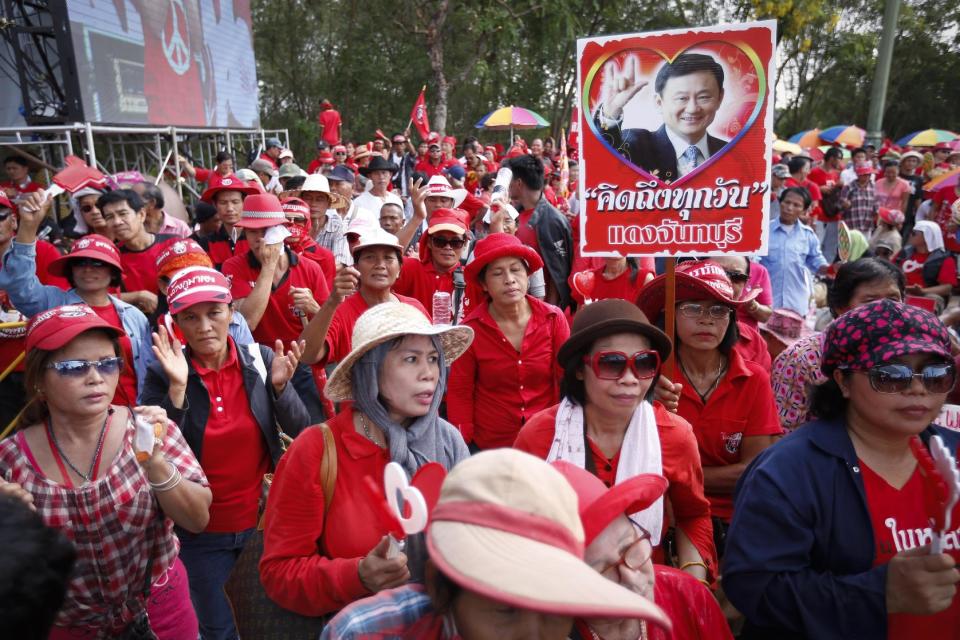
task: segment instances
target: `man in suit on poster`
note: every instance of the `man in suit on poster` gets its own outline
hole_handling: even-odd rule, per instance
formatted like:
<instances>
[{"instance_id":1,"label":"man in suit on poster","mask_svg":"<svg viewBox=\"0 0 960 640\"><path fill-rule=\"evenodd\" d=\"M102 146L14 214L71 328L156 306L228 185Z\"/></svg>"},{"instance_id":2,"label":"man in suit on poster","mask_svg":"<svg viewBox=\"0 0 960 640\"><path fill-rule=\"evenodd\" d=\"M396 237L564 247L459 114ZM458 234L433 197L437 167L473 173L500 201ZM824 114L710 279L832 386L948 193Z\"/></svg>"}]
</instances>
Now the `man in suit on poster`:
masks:
<instances>
[{"instance_id":1,"label":"man in suit on poster","mask_svg":"<svg viewBox=\"0 0 960 640\"><path fill-rule=\"evenodd\" d=\"M729 142L706 133L722 103L724 75L721 65L710 55L686 52L660 68L654 81L654 99L665 123L654 132L644 129L622 129L624 106L650 82L639 77L639 63L633 58L628 58L621 72L614 63L609 63L605 73L611 73L604 99L594 115L594 121L604 139L626 158L667 184L688 174L721 150Z\"/></svg>"}]
</instances>

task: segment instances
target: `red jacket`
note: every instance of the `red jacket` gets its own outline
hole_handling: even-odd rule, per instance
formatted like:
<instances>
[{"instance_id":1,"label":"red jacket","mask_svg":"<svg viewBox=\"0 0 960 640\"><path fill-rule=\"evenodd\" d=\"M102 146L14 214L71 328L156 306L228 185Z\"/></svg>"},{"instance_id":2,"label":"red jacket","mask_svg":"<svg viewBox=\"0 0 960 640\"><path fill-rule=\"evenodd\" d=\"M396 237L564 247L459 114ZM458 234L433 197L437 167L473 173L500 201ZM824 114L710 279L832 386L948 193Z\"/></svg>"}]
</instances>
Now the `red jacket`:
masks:
<instances>
[{"instance_id":1,"label":"red jacket","mask_svg":"<svg viewBox=\"0 0 960 640\"><path fill-rule=\"evenodd\" d=\"M705 496L703 473L696 439L689 423L679 416L671 413L658 403L653 404L660 439L663 474L670 483L665 497L664 506L669 502L672 508L672 523L685 533L699 552L708 568L709 580L717 575L717 559L714 544L709 502ZM537 414L521 429L513 447L545 459L551 447L555 433L555 422L559 404ZM608 460L591 439L590 444L598 477L610 486L614 483L621 450L612 460Z\"/></svg>"}]
</instances>

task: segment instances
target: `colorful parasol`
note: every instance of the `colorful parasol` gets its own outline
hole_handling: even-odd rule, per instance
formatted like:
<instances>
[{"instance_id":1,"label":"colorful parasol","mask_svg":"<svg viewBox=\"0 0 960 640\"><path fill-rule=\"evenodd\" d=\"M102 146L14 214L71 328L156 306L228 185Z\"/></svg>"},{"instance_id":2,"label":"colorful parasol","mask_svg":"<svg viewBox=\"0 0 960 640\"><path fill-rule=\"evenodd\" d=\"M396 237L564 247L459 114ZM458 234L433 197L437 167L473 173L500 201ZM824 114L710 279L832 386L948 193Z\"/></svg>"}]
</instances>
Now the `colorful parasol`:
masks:
<instances>
[{"instance_id":1,"label":"colorful parasol","mask_svg":"<svg viewBox=\"0 0 960 640\"><path fill-rule=\"evenodd\" d=\"M800 132L788 138L788 141L796 144L800 146L809 148L818 146L820 143L820 135L821 131L818 127L810 130Z\"/></svg>"},{"instance_id":2,"label":"colorful parasol","mask_svg":"<svg viewBox=\"0 0 960 640\"><path fill-rule=\"evenodd\" d=\"M476 123L475 128L481 128L493 130L510 130L511 145L513 141L513 129L532 129L549 127L549 122L535 112L522 107L512 106L505 106L497 109L489 113Z\"/></svg>"},{"instance_id":3,"label":"colorful parasol","mask_svg":"<svg viewBox=\"0 0 960 640\"><path fill-rule=\"evenodd\" d=\"M854 125L838 125L829 127L820 132L819 137L823 142L834 144L842 144L857 147L863 145L865 137L865 131Z\"/></svg>"},{"instance_id":4,"label":"colorful parasol","mask_svg":"<svg viewBox=\"0 0 960 640\"><path fill-rule=\"evenodd\" d=\"M914 132L898 140L897 145L904 146L931 147L939 143L950 142L960 139L960 134L951 131L938 129L928 129Z\"/></svg>"},{"instance_id":5,"label":"colorful parasol","mask_svg":"<svg viewBox=\"0 0 960 640\"><path fill-rule=\"evenodd\" d=\"M923 186L923 190L929 192L938 191L945 188L955 187L960 179L960 168L956 168L945 172L931 179Z\"/></svg>"}]
</instances>

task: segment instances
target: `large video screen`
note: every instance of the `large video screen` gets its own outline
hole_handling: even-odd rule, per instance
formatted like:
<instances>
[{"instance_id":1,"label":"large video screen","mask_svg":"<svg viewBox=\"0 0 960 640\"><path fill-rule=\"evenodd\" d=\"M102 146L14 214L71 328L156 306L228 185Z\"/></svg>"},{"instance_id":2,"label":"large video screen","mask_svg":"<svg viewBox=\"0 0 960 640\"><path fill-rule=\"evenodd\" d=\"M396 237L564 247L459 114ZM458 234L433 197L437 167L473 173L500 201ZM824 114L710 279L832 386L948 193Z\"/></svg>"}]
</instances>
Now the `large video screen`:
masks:
<instances>
[{"instance_id":1,"label":"large video screen","mask_svg":"<svg viewBox=\"0 0 960 640\"><path fill-rule=\"evenodd\" d=\"M258 92L249 0L66 0L85 118L96 123L254 128L259 127Z\"/></svg>"}]
</instances>

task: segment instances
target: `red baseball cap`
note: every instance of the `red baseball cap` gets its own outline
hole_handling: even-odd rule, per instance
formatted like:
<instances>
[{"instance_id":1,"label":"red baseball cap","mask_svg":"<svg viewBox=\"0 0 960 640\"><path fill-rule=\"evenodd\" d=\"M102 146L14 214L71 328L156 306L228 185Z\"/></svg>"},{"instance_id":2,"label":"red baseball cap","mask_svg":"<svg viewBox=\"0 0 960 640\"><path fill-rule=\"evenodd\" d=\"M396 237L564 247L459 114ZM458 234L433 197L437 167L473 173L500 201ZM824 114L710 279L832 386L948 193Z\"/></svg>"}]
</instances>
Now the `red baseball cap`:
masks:
<instances>
[{"instance_id":1,"label":"red baseball cap","mask_svg":"<svg viewBox=\"0 0 960 640\"><path fill-rule=\"evenodd\" d=\"M734 298L733 286L724 269L714 262L692 260L676 266L676 302L707 298L712 299L734 308L750 302L760 294L760 289L755 289L738 300ZM666 275L662 274L649 282L639 291L637 304L648 318L655 319L664 310L665 298Z\"/></svg>"},{"instance_id":2,"label":"red baseball cap","mask_svg":"<svg viewBox=\"0 0 960 640\"><path fill-rule=\"evenodd\" d=\"M255 186L250 185L234 174L222 177L218 182L212 184L205 190L201 196L201 200L209 203L213 203L215 195L222 191L237 191L247 196L261 193Z\"/></svg>"},{"instance_id":3,"label":"red baseball cap","mask_svg":"<svg viewBox=\"0 0 960 640\"><path fill-rule=\"evenodd\" d=\"M203 248L194 239L187 238L168 243L158 256L156 260L157 272L158 277L168 277L183 269L193 266L213 267L212 260Z\"/></svg>"},{"instance_id":4,"label":"red baseball cap","mask_svg":"<svg viewBox=\"0 0 960 640\"><path fill-rule=\"evenodd\" d=\"M100 317L92 308L85 304L75 304L55 307L35 315L28 324L25 348L28 352L34 349L41 349L47 351L54 351L65 346L80 334L93 329L103 329L119 337L125 334L122 330L111 325Z\"/></svg>"},{"instance_id":5,"label":"red baseball cap","mask_svg":"<svg viewBox=\"0 0 960 640\"><path fill-rule=\"evenodd\" d=\"M617 517L621 515L628 516L648 508L663 495L669 483L662 475L652 474L640 474L618 483L608 489L600 479L586 470L567 461L559 460L551 463L566 479L578 496L578 508L585 535L584 546L588 546Z\"/></svg>"},{"instance_id":6,"label":"red baseball cap","mask_svg":"<svg viewBox=\"0 0 960 640\"><path fill-rule=\"evenodd\" d=\"M11 209L14 213L18 212L16 206L9 200L5 194L0 193L0 207Z\"/></svg>"},{"instance_id":7,"label":"red baseball cap","mask_svg":"<svg viewBox=\"0 0 960 640\"><path fill-rule=\"evenodd\" d=\"M168 306L171 314L175 315L196 304L204 302L220 302L228 304L233 301L228 278L215 269L204 267L192 267L180 271L171 282L168 288L167 295Z\"/></svg>"},{"instance_id":8,"label":"red baseball cap","mask_svg":"<svg viewBox=\"0 0 960 640\"><path fill-rule=\"evenodd\" d=\"M49 274L60 277L66 277L70 261L82 258L96 259L116 268L122 273L123 269L119 252L114 243L104 236L97 234L89 234L77 240L73 245L69 254L59 257L49 264L48 269Z\"/></svg>"},{"instance_id":9,"label":"red baseball cap","mask_svg":"<svg viewBox=\"0 0 960 640\"><path fill-rule=\"evenodd\" d=\"M457 143L457 141L455 137L451 136L446 136L443 138L443 142L450 144L450 145L455 147Z\"/></svg>"},{"instance_id":10,"label":"red baseball cap","mask_svg":"<svg viewBox=\"0 0 960 640\"><path fill-rule=\"evenodd\" d=\"M459 235L465 234L468 230L468 225L469 215L466 211L459 209L453 209L441 208L434 211L430 219L427 234L431 235L440 231L449 231Z\"/></svg>"}]
</instances>

